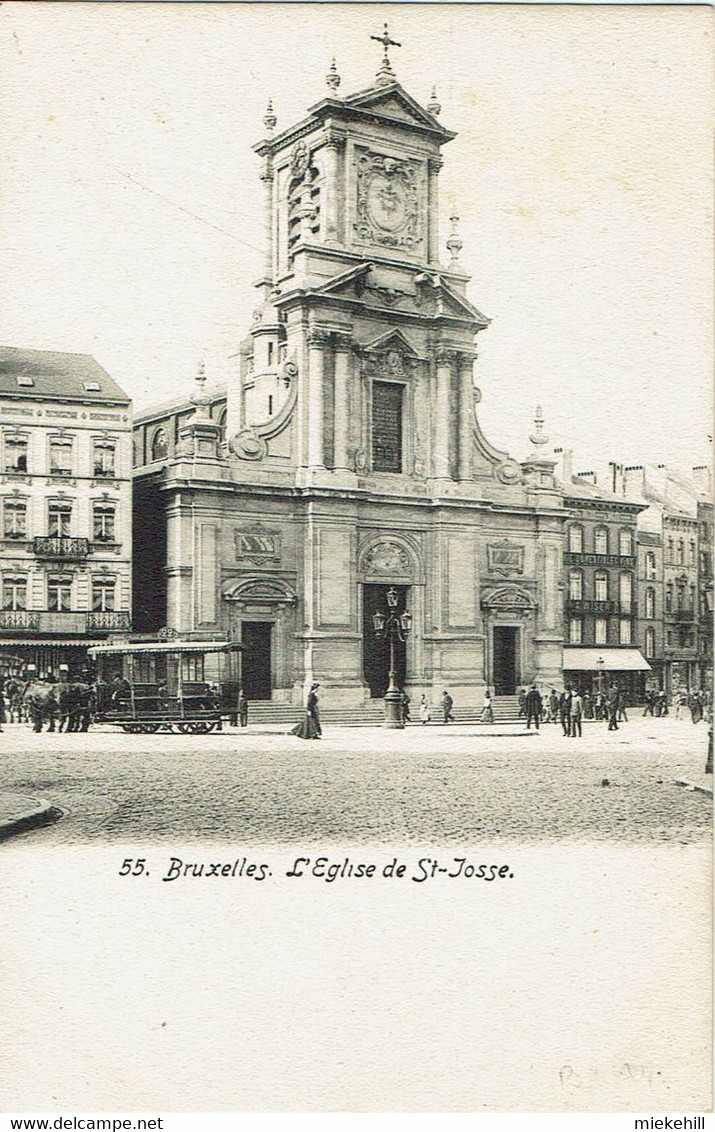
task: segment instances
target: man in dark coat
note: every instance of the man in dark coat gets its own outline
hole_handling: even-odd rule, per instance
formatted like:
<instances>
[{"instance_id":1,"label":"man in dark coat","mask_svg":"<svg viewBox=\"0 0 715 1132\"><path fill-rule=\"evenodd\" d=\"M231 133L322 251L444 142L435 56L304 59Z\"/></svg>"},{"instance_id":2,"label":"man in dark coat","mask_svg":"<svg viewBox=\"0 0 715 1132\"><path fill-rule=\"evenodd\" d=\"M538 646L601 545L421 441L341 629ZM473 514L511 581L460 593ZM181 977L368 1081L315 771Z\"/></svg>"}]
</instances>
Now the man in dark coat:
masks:
<instances>
[{"instance_id":1,"label":"man in dark coat","mask_svg":"<svg viewBox=\"0 0 715 1132\"><path fill-rule=\"evenodd\" d=\"M445 725L449 722L454 722L454 717L452 713L453 703L453 699L447 690L444 690L442 698L442 706Z\"/></svg>"},{"instance_id":2,"label":"man in dark coat","mask_svg":"<svg viewBox=\"0 0 715 1132\"><path fill-rule=\"evenodd\" d=\"M529 690L526 697L527 721L526 725L529 730L533 719L536 729L539 730L541 717L542 705L541 696L534 682Z\"/></svg>"},{"instance_id":3,"label":"man in dark coat","mask_svg":"<svg viewBox=\"0 0 715 1132\"><path fill-rule=\"evenodd\" d=\"M619 730L617 721L621 698L620 693L615 683L611 683L606 697L608 720L608 730Z\"/></svg>"},{"instance_id":4,"label":"man in dark coat","mask_svg":"<svg viewBox=\"0 0 715 1132\"><path fill-rule=\"evenodd\" d=\"M564 736L570 736L571 732L572 691L571 686L567 684L560 697L559 704L559 714Z\"/></svg>"}]
</instances>

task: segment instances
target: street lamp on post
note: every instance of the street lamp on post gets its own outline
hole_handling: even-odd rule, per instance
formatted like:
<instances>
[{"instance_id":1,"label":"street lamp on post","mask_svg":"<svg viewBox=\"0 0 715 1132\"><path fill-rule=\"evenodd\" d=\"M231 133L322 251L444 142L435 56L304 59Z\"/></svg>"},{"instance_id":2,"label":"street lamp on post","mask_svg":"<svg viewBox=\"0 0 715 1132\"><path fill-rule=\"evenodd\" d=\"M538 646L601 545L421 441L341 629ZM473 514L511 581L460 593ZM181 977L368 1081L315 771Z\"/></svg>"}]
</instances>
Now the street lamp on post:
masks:
<instances>
[{"instance_id":1,"label":"street lamp on post","mask_svg":"<svg viewBox=\"0 0 715 1132\"><path fill-rule=\"evenodd\" d=\"M598 693L603 694L604 670L605 663L603 657L599 656L597 659L598 673L597 679L598 687Z\"/></svg>"},{"instance_id":2,"label":"street lamp on post","mask_svg":"<svg viewBox=\"0 0 715 1132\"><path fill-rule=\"evenodd\" d=\"M402 694L395 681L395 641L405 642L411 629L412 615L406 609L399 616L396 611L399 599L398 593L393 586L385 593L388 610L387 614L377 610L372 616L373 627L377 640L388 639L390 648L389 684L384 699L385 709L384 728L404 729L402 703Z\"/></svg>"}]
</instances>

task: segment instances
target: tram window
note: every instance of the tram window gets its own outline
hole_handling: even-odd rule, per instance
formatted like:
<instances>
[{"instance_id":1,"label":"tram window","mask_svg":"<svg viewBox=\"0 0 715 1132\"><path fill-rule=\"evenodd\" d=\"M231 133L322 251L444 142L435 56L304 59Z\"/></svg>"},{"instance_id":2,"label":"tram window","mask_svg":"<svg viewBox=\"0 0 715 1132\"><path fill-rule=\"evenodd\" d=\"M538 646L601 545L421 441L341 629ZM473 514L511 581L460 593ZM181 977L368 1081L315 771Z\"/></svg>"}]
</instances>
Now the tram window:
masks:
<instances>
[{"instance_id":1,"label":"tram window","mask_svg":"<svg viewBox=\"0 0 715 1132\"><path fill-rule=\"evenodd\" d=\"M134 678L137 683L156 683L155 662L154 657L150 655L141 655L139 654L134 656Z\"/></svg>"},{"instance_id":2,"label":"tram window","mask_svg":"<svg viewBox=\"0 0 715 1132\"><path fill-rule=\"evenodd\" d=\"M204 682L204 658L203 654L196 654L184 654L182 658L182 679L186 682Z\"/></svg>"}]
</instances>

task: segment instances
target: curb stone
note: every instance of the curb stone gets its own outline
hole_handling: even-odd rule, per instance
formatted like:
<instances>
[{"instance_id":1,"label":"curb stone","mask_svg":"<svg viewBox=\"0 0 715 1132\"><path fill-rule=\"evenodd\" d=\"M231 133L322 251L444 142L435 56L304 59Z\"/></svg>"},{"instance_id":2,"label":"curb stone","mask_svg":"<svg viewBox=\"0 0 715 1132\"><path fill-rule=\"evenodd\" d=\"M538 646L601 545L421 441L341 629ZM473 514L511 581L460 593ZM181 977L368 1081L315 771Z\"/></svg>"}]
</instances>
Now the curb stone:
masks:
<instances>
[{"instance_id":1,"label":"curb stone","mask_svg":"<svg viewBox=\"0 0 715 1132\"><path fill-rule=\"evenodd\" d=\"M698 784L685 779L675 779L675 785L691 790L691 791L701 793L708 797L713 798L713 787Z\"/></svg>"},{"instance_id":2,"label":"curb stone","mask_svg":"<svg viewBox=\"0 0 715 1132\"><path fill-rule=\"evenodd\" d=\"M27 811L9 819L0 820L0 842L11 837L37 827L53 823L59 820L63 815L63 811L45 799L35 799L35 806Z\"/></svg>"}]
</instances>

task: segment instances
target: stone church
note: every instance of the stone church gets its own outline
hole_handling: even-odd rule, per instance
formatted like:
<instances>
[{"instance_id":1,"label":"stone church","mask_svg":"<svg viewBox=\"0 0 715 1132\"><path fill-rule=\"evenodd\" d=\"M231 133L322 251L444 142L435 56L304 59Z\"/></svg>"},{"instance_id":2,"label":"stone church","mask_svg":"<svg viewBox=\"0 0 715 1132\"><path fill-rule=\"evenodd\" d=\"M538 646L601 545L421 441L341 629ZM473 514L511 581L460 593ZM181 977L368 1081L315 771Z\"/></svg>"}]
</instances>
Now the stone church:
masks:
<instances>
[{"instance_id":1,"label":"stone church","mask_svg":"<svg viewBox=\"0 0 715 1132\"><path fill-rule=\"evenodd\" d=\"M535 443L533 458L521 464L491 445L480 429L474 380L475 338L489 323L469 299L455 219L443 259L439 233L439 183L443 147L456 136L441 123L436 97L422 107L395 79L386 45L374 85L343 98L334 64L327 77L327 94L299 121L280 132L270 105L263 140L257 144L265 221L265 252L254 317L228 390L210 393L200 373L194 395L138 417L135 430L135 629L154 632L161 624L180 632L227 635L244 643L244 679L247 698L299 703L310 681L320 681L325 705L356 707L386 690L390 648L374 631L374 613L387 613L387 592L411 618L411 631L395 645L395 671L413 700L424 690L433 702L446 687L460 704L477 706L487 686L505 695L532 678L547 685L561 677L563 504L550 461Z\"/></svg>"}]
</instances>

